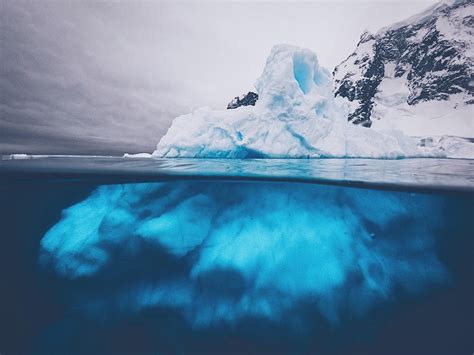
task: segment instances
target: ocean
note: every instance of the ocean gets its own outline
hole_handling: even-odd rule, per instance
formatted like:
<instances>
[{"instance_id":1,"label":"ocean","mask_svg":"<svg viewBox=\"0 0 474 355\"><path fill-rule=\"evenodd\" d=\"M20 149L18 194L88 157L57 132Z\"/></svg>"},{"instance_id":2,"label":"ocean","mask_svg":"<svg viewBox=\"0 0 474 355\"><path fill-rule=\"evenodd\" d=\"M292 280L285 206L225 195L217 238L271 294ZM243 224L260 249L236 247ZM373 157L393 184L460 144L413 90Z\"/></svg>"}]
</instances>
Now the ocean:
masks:
<instances>
[{"instance_id":1,"label":"ocean","mask_svg":"<svg viewBox=\"0 0 474 355\"><path fill-rule=\"evenodd\" d=\"M160 159L62 156L0 160L0 354L453 354L470 354L474 349L474 258L474 161L447 159L323 159L281 160Z\"/></svg>"}]
</instances>

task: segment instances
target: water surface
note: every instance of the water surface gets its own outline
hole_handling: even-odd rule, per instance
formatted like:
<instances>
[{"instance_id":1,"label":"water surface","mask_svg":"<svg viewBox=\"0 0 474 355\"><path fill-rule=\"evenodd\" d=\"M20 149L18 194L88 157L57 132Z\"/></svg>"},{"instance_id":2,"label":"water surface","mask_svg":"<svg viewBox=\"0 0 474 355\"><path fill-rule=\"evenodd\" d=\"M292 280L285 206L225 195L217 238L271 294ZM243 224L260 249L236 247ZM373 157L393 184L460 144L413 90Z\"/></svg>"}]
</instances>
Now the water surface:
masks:
<instances>
[{"instance_id":1,"label":"water surface","mask_svg":"<svg viewBox=\"0 0 474 355\"><path fill-rule=\"evenodd\" d=\"M473 252L474 221L472 217L474 202L471 162L460 160L261 160L241 161L219 160L170 160L58 157L23 160L0 161L0 226L1 314L0 353L75 354L108 353L145 354L265 354L392 354L409 353L426 354L469 353L474 347L472 336L474 287Z\"/></svg>"},{"instance_id":2,"label":"water surface","mask_svg":"<svg viewBox=\"0 0 474 355\"><path fill-rule=\"evenodd\" d=\"M16 179L31 179L35 173L48 178L92 178L105 180L109 177L129 181L151 181L181 178L179 179L258 180L289 181L389 188L394 189L429 189L455 191L474 190L474 160L460 159L411 159L389 160L367 159L183 159L164 159L74 156L41 156L31 159L12 160L5 156L0 162L1 177L12 181Z\"/></svg>"}]
</instances>

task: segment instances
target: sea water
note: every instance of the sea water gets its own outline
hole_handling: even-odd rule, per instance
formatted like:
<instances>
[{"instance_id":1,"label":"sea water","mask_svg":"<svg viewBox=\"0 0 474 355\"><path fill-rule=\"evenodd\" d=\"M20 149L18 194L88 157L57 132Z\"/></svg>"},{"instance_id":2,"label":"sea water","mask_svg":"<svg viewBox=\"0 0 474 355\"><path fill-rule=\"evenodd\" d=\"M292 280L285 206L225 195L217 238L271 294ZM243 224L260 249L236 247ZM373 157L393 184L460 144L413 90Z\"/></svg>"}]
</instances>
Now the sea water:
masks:
<instances>
[{"instance_id":1,"label":"sea water","mask_svg":"<svg viewBox=\"0 0 474 355\"><path fill-rule=\"evenodd\" d=\"M378 161L370 160L268 161L165 160L62 157L0 162L0 257L1 267L0 308L1 312L0 353L63 354L225 354L457 354L473 352L473 282L474 190L471 161L427 160Z\"/></svg>"}]
</instances>

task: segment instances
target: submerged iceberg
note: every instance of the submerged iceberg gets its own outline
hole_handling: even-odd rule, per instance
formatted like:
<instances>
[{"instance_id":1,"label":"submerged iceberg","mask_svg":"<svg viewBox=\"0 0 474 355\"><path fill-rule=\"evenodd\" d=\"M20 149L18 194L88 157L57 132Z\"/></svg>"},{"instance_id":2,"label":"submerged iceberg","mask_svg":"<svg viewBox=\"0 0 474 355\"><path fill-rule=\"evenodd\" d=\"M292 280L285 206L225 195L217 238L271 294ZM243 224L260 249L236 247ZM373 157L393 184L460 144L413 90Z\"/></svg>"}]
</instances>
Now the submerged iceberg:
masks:
<instances>
[{"instance_id":1,"label":"submerged iceberg","mask_svg":"<svg viewBox=\"0 0 474 355\"><path fill-rule=\"evenodd\" d=\"M300 332L305 321L310 329L315 320L336 326L343 319L353 319L367 315L372 310L407 299L449 281L449 272L438 257L438 244L450 217L458 214L442 196L391 192L306 184L275 184L194 181L190 182L152 183L100 186L82 201L64 210L59 221L51 227L41 241L41 263L56 274L69 287L73 287L77 311L104 319L107 315L134 314L149 310L169 309L194 327L207 328L224 324L238 324L250 319L289 324L289 319L298 320L296 330Z\"/></svg>"},{"instance_id":2,"label":"submerged iceberg","mask_svg":"<svg viewBox=\"0 0 474 355\"><path fill-rule=\"evenodd\" d=\"M316 54L309 50L287 45L276 45L271 51L262 74L255 84L259 97L255 105L240 107L234 110L213 110L209 108L201 108L191 113L177 117L173 122L166 135L162 137L153 154L154 157L250 158L299 158L344 157L392 158L431 156L442 156L446 154L436 148L419 147L417 139L408 137L396 132L379 132L350 124L346 120L346 109L335 104L333 92L333 82L330 73L319 65Z\"/></svg>"}]
</instances>

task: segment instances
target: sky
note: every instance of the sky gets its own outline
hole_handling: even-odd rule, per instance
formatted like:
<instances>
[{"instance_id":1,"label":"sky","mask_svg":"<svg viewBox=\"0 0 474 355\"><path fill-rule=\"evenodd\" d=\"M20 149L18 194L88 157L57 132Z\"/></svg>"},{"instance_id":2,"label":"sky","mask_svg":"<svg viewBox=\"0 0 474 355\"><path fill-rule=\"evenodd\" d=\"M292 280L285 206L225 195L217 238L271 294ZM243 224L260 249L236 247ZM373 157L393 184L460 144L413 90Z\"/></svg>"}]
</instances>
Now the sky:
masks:
<instances>
[{"instance_id":1,"label":"sky","mask_svg":"<svg viewBox=\"0 0 474 355\"><path fill-rule=\"evenodd\" d=\"M321 64L330 70L351 54L364 30L375 32L380 28L409 17L436 2L432 0L412 1L358 1L354 0L326 1L211 1L188 0L178 2L148 1L28 1L0 0L0 153L121 155L125 153L152 152L174 117L204 106L224 109L232 98L254 89L254 83L262 71L266 58L274 44L286 43L308 48L316 52Z\"/></svg>"}]
</instances>

